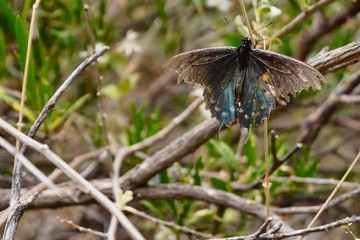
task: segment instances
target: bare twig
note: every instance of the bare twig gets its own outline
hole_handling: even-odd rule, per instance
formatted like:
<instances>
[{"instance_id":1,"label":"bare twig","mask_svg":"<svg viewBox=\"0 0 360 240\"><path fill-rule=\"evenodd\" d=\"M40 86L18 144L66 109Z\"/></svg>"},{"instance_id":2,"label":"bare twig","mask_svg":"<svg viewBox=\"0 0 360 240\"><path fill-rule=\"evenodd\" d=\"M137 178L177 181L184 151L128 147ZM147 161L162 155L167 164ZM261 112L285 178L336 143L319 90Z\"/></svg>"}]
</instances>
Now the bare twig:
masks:
<instances>
[{"instance_id":1,"label":"bare twig","mask_svg":"<svg viewBox=\"0 0 360 240\"><path fill-rule=\"evenodd\" d=\"M23 202L21 203L16 203L11 207L10 211L11 211L8 217L7 225L6 225L3 236L2 240L10 240L15 239L14 237L19 221L28 205L34 201L37 195L38 194L34 194Z\"/></svg>"},{"instance_id":2,"label":"bare twig","mask_svg":"<svg viewBox=\"0 0 360 240\"><path fill-rule=\"evenodd\" d=\"M105 151L103 150L105 149L99 149L92 151L76 157L71 161L69 165L73 168L77 167L78 165L84 161L89 158L98 156ZM29 195L33 195L34 193L39 192L38 193L46 189L48 187L43 183L41 182L24 193L21 198L20 201L29 197ZM48 177L51 181L55 182L55 180L59 178L63 173L60 169L55 169ZM0 226L4 224L8 215L10 208L9 208L3 212L0 217ZM75 199L73 197L69 196L67 196L67 198L71 199ZM4 203L8 201L4 199Z\"/></svg>"},{"instance_id":3,"label":"bare twig","mask_svg":"<svg viewBox=\"0 0 360 240\"><path fill-rule=\"evenodd\" d=\"M284 163L289 160L292 156L302 148L302 144L300 143L298 143L290 149L282 158L277 160L278 161L274 161L270 169L269 175L270 173L270 175ZM266 174L263 174L252 183L244 185L240 185L236 183L232 183L232 186L233 190L243 192L248 191L255 188L259 188L263 179L264 179L265 175Z\"/></svg>"},{"instance_id":4,"label":"bare twig","mask_svg":"<svg viewBox=\"0 0 360 240\"><path fill-rule=\"evenodd\" d=\"M310 178L293 176L287 177L271 176L270 179L275 182L285 183L286 182L292 182L303 183L319 185L336 185L340 182L338 180L325 178ZM342 187L347 188L359 188L360 186L360 184L351 182L343 182L342 185Z\"/></svg>"},{"instance_id":5,"label":"bare twig","mask_svg":"<svg viewBox=\"0 0 360 240\"><path fill-rule=\"evenodd\" d=\"M50 188L55 189L57 188L55 184L44 174L34 165L22 154L17 151L16 150L11 144L4 139L5 138L0 137L0 146L4 148L18 160L20 161L22 165L26 167L33 175Z\"/></svg>"},{"instance_id":6,"label":"bare twig","mask_svg":"<svg viewBox=\"0 0 360 240\"><path fill-rule=\"evenodd\" d=\"M70 75L63 83L54 94L47 103L31 127L28 134L29 137L34 137L37 131L48 115L54 107L56 103L64 92L82 71L99 57L109 50L109 47L105 46L90 57L84 60ZM12 187L13 191L13 195L19 196L18 200L20 199L21 179L21 171L22 167L21 164L16 164L15 171L13 175ZM21 154L25 154L27 147L26 145L23 145L20 151ZM1 226L4 219L6 214L5 213L0 219ZM11 213L8 210L7 213Z\"/></svg>"},{"instance_id":7,"label":"bare twig","mask_svg":"<svg viewBox=\"0 0 360 240\"><path fill-rule=\"evenodd\" d=\"M40 3L40 0L37 0L33 5L33 10L31 18L29 33L27 48L26 58L25 62L23 80L20 106L19 117L17 127L18 131L22 131L23 123L23 112L25 104L28 75L30 64L31 53L32 45L32 38L34 30L36 17L36 12L38 7ZM21 182L21 164L17 162L16 157L14 160L13 177L12 184L13 182L12 191L12 198L10 204L11 207L19 203L20 196ZM20 141L16 140L16 151L20 151ZM5 238L13 238L15 233L15 228L11 236L2 235Z\"/></svg>"},{"instance_id":8,"label":"bare twig","mask_svg":"<svg viewBox=\"0 0 360 240\"><path fill-rule=\"evenodd\" d=\"M132 189L145 183L152 177L159 172L165 169L170 165L184 156L193 151L214 135L218 126L218 121L215 119L208 119L203 122L196 127L192 130L188 132L174 140L165 147L150 157L145 160L139 165L129 171L124 175L120 179L120 184L123 189Z\"/></svg>"},{"instance_id":9,"label":"bare twig","mask_svg":"<svg viewBox=\"0 0 360 240\"><path fill-rule=\"evenodd\" d=\"M345 94L350 94L356 86L360 85L360 70L352 75L350 80L345 82L341 82L326 100L326 101L319 106L316 111L312 113L307 117L302 126L298 141L303 143L308 146L312 144L315 139L324 125L326 124L337 109L339 105L339 100L338 102L339 97Z\"/></svg>"},{"instance_id":10,"label":"bare twig","mask_svg":"<svg viewBox=\"0 0 360 240\"><path fill-rule=\"evenodd\" d=\"M110 143L107 128L106 119L106 115L104 111L104 106L102 96L102 89L101 78L99 70L97 66L97 63L95 61L95 69L94 67L96 81L97 83L97 88L98 106L101 122L102 129L103 131L103 135L106 146L109 146ZM96 51L96 43L95 36L91 22L91 16L89 11L89 7L88 0L83 0L83 7L85 14L88 34L92 47L91 55L92 53L93 55ZM110 157L110 151L107 150ZM112 171L112 168L110 167L109 171Z\"/></svg>"},{"instance_id":11,"label":"bare twig","mask_svg":"<svg viewBox=\"0 0 360 240\"><path fill-rule=\"evenodd\" d=\"M155 199L184 199L191 198L223 206L231 207L245 213L256 216L256 218L264 220L266 219L264 207L255 202L241 198L233 194L224 192L217 190L206 189L206 188L175 184L173 185L167 185L141 188L134 190L134 196L138 199L154 200ZM81 189L76 183L72 183L65 186L58 186L63 194L65 196L60 198L50 189L39 194L36 203L29 205L29 208L37 208L60 207L78 204L88 204L92 202L90 197L86 195L80 195L76 202L70 201L68 197ZM318 211L321 206L303 206L299 207L295 207L274 209L273 212L280 215L288 214L309 213L314 213ZM349 199L354 198L360 194L360 188L357 188L334 199L330 202L327 208L330 208L339 204ZM91 184L101 191L111 196L111 179L103 179L101 180L96 180L91 182ZM0 195L4 197L6 202L10 198L9 190L0 190ZM276 222L280 219L274 215L273 215ZM0 210L3 206L0 200Z\"/></svg>"},{"instance_id":12,"label":"bare twig","mask_svg":"<svg viewBox=\"0 0 360 240\"><path fill-rule=\"evenodd\" d=\"M64 223L80 231L80 232L84 232L89 233L93 235L103 237L107 237L107 234L102 232L96 231L90 228L85 228L76 224L74 224L71 220L67 220L62 218L58 216L56 218L62 223Z\"/></svg>"},{"instance_id":13,"label":"bare twig","mask_svg":"<svg viewBox=\"0 0 360 240\"><path fill-rule=\"evenodd\" d=\"M322 38L320 37L330 32L344 23L349 19L349 18L357 16L356 15L360 10L360 2L358 1L354 1L342 12L335 16L331 16L327 21L324 21L324 26L314 29L314 31L307 33L303 39L300 45L300 49L297 51L298 53L296 57L297 58L301 60L305 59L309 52L310 52L311 48L316 42L316 40Z\"/></svg>"},{"instance_id":14,"label":"bare twig","mask_svg":"<svg viewBox=\"0 0 360 240\"><path fill-rule=\"evenodd\" d=\"M173 222L166 221L159 219L147 214L144 212L138 211L137 209L127 206L125 206L121 209L128 212L129 212L133 214L149 220L157 224L160 224L165 226L170 227L179 231L181 231L185 233L191 234L195 236L206 238L209 238L213 236L210 234L204 233L176 224Z\"/></svg>"},{"instance_id":15,"label":"bare twig","mask_svg":"<svg viewBox=\"0 0 360 240\"><path fill-rule=\"evenodd\" d=\"M352 170L360 158L360 150L358 154L356 157L341 179L332 192L320 209L312 220L309 224L307 228L308 229L312 226L322 213L327 207L327 206L332 199L334 197L341 185L345 180Z\"/></svg>"},{"instance_id":16,"label":"bare twig","mask_svg":"<svg viewBox=\"0 0 360 240\"><path fill-rule=\"evenodd\" d=\"M335 0L322 0L320 1L319 1L313 5L307 8L300 14L294 19L284 27L273 35L272 37L279 38L285 35L290 32L296 27L306 20L307 17L311 15L315 12L329 4Z\"/></svg>"},{"instance_id":17,"label":"bare twig","mask_svg":"<svg viewBox=\"0 0 360 240\"><path fill-rule=\"evenodd\" d=\"M80 175L64 161L58 156L50 150L48 146L40 143L19 132L6 122L0 118L0 127L7 132L21 141L28 146L39 152L60 169L65 172L65 174L73 180L79 183L82 187L84 192L87 192L111 213L115 215L120 223L132 238L137 240L144 239L140 233L127 218L116 206L114 203L109 200L106 196L96 189L96 188Z\"/></svg>"},{"instance_id":18,"label":"bare twig","mask_svg":"<svg viewBox=\"0 0 360 240\"><path fill-rule=\"evenodd\" d=\"M266 212L264 206L257 202L240 197L232 193L225 192L220 190L210 189L204 187L179 184L168 184L158 186L138 188L133 190L135 200L174 199L191 199L203 201L209 203L232 208L244 213L251 215L262 221L266 221ZM75 183L70 183L66 185L58 185L64 197L60 198L51 189L41 192L37 198L37 201L33 204L29 205L29 209L36 208L42 208L71 206L76 205L93 203L94 201L89 195L83 194L76 194L82 189L82 185ZM95 186L100 191L111 197L112 195L112 179L103 179L91 181L91 185ZM281 222L281 218L272 211L271 214L274 223ZM0 190L0 194L6 199L9 198L9 190ZM294 230L284 223L283 231L292 231ZM78 196L75 202L69 200L68 196ZM0 198L0 210L3 206L3 202ZM214 134L217 129L215 128Z\"/></svg>"},{"instance_id":19,"label":"bare twig","mask_svg":"<svg viewBox=\"0 0 360 240\"><path fill-rule=\"evenodd\" d=\"M341 96L340 95L339 101L343 102L344 103L360 103L360 96L351 95L347 95L345 94Z\"/></svg>"},{"instance_id":20,"label":"bare twig","mask_svg":"<svg viewBox=\"0 0 360 240\"><path fill-rule=\"evenodd\" d=\"M250 240L261 239L263 240L268 239L272 240L283 239L287 239L291 237L301 236L309 234L315 232L321 232L328 231L332 229L351 224L351 223L360 222L360 216L351 216L353 217L343 219L327 224L320 226L307 229L303 229L285 233L278 233L277 228L273 227L274 231L258 234L258 232L261 228L255 233L247 236L241 236L226 238L221 238L211 239L214 240Z\"/></svg>"},{"instance_id":21,"label":"bare twig","mask_svg":"<svg viewBox=\"0 0 360 240\"><path fill-rule=\"evenodd\" d=\"M360 216L351 216L353 217L348 217L344 219L338 220L334 222L327 224L321 226L304 229L298 230L291 232L285 233L265 234L267 233L260 235L261 240L262 239L269 239L273 240L278 239L283 239L296 236L300 236L315 232L320 232L329 231L329 230L353 223L360 222Z\"/></svg>"},{"instance_id":22,"label":"bare twig","mask_svg":"<svg viewBox=\"0 0 360 240\"><path fill-rule=\"evenodd\" d=\"M130 154L143 148L148 147L165 138L173 129L180 124L203 102L203 98L199 97L186 109L178 116L172 119L172 121L164 128L154 135L136 144L132 145L128 147L121 148L117 151L114 162L113 167L114 168L113 185L114 198L117 202L117 194L120 190L120 185L119 180L120 174L120 169L123 159ZM114 226L111 226L111 230L115 228ZM115 221L111 221L112 223Z\"/></svg>"},{"instance_id":23,"label":"bare twig","mask_svg":"<svg viewBox=\"0 0 360 240\"><path fill-rule=\"evenodd\" d=\"M294 207L278 208L273 211L280 215L295 214L314 213L318 212L321 207L321 205L316 205L318 206L306 206ZM326 209L330 209L330 208L340 204L347 200L355 197L360 194L360 188L357 188L342 195L330 201L327 205Z\"/></svg>"},{"instance_id":24,"label":"bare twig","mask_svg":"<svg viewBox=\"0 0 360 240\"><path fill-rule=\"evenodd\" d=\"M310 178L293 176L285 177L273 176L271 177L270 177L272 181L277 182L282 182L280 183L288 182L292 182L303 183L319 185L336 185L340 182L338 180L325 178ZM342 187L349 188L356 188L360 187L360 184L351 182L343 182L342 185Z\"/></svg>"},{"instance_id":25,"label":"bare twig","mask_svg":"<svg viewBox=\"0 0 360 240\"><path fill-rule=\"evenodd\" d=\"M178 184L168 184L159 186L140 188L134 190L134 197L138 199L194 199L199 200L218 205L230 207L247 214L251 215L255 217L260 221L264 221L267 219L266 214L266 210L264 206L257 202L250 200L242 198L232 193L225 192L220 190L210 189L204 187ZM274 223L282 222L280 218L271 210L271 217ZM288 232L293 230L287 224L283 223L283 227L282 231Z\"/></svg>"},{"instance_id":26,"label":"bare twig","mask_svg":"<svg viewBox=\"0 0 360 240\"><path fill-rule=\"evenodd\" d=\"M335 49L330 51L322 51L317 55L309 60L307 63L314 67L321 72L324 73L330 72L334 70L338 69L339 66L344 67L355 63L360 61L360 40L353 42L341 47Z\"/></svg>"},{"instance_id":27,"label":"bare twig","mask_svg":"<svg viewBox=\"0 0 360 240\"><path fill-rule=\"evenodd\" d=\"M241 236L225 238L212 238L208 240L257 240L261 234L265 233L267 228L270 227L270 224L272 220L272 218L268 218L259 228L256 232L250 235L245 236ZM279 230L278 228L277 230Z\"/></svg>"}]
</instances>

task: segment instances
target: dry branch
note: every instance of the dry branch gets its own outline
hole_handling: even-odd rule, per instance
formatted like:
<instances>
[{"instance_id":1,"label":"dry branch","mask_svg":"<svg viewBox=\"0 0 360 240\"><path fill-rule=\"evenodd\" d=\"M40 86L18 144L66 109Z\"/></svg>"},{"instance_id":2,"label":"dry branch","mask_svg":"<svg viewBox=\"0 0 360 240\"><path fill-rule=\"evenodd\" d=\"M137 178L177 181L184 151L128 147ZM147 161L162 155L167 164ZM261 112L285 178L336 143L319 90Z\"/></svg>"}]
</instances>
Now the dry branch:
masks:
<instances>
[{"instance_id":1,"label":"dry branch","mask_svg":"<svg viewBox=\"0 0 360 240\"><path fill-rule=\"evenodd\" d=\"M288 24L280 30L274 34L273 35L272 37L280 38L290 32L294 29L304 21L306 20L306 18L313 14L313 13L317 11L334 1L335 0L322 0L318 2L311 6L306 9Z\"/></svg>"},{"instance_id":2,"label":"dry branch","mask_svg":"<svg viewBox=\"0 0 360 240\"><path fill-rule=\"evenodd\" d=\"M6 132L20 140L24 144L38 152L44 156L55 165L60 169L70 178L81 185L83 191L89 194L101 204L105 208L111 213L116 216L119 222L133 239L138 239L136 240L144 239L140 233L120 210L116 206L112 201L99 191L91 184L72 168L69 165L53 152L50 150L48 146L40 143L22 133L18 131L9 124L0 118L0 127Z\"/></svg>"},{"instance_id":3,"label":"dry branch","mask_svg":"<svg viewBox=\"0 0 360 240\"><path fill-rule=\"evenodd\" d=\"M45 106L31 127L28 136L32 138L34 137L37 131L55 105L55 104L67 88L82 71L93 62L97 59L105 52L109 50L109 46L105 46L99 51L83 61L70 75L50 99ZM17 162L14 167L12 183L12 195L10 207L13 208L11 211L7 211L7 213L14 214L14 206L21 205L20 198L21 180L22 176L21 172L22 168L22 164L19 162ZM15 231L18 223L11 222L9 221L20 220L20 218L14 218L9 215L6 224L4 238L8 238L10 239L14 237ZM20 154L24 154L27 150L27 146L23 145L20 150ZM26 209L18 207L15 209L23 211ZM17 214L18 216L22 216L22 212L21 214ZM12 229L7 229L8 227L12 227Z\"/></svg>"},{"instance_id":4,"label":"dry branch","mask_svg":"<svg viewBox=\"0 0 360 240\"><path fill-rule=\"evenodd\" d=\"M301 46L296 57L297 58L301 60L305 59L312 47L316 42L316 40L320 39L322 36L332 31L344 23L349 19L353 17L356 17L356 15L360 10L360 1L354 1L349 5L347 9L335 16L332 16L328 19L326 19L321 27L314 29L314 31L308 33L304 36L303 40L300 45Z\"/></svg>"},{"instance_id":5,"label":"dry branch","mask_svg":"<svg viewBox=\"0 0 360 240\"><path fill-rule=\"evenodd\" d=\"M320 72L325 73L336 70L339 66L344 67L355 63L360 61L360 41L356 41L346 45L330 51L322 51L317 55L313 58L308 61L309 64L319 70Z\"/></svg>"}]
</instances>

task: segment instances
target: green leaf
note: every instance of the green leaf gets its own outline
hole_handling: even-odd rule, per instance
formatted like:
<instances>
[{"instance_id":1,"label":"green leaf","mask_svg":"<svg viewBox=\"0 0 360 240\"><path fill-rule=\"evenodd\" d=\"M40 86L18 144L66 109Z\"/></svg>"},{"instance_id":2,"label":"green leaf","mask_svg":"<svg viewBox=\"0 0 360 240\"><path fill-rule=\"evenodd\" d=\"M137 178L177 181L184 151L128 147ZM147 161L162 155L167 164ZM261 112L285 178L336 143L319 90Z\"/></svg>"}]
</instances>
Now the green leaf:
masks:
<instances>
[{"instance_id":1,"label":"green leaf","mask_svg":"<svg viewBox=\"0 0 360 240\"><path fill-rule=\"evenodd\" d=\"M150 201L145 200L141 200L140 203L146 207L156 216L161 219L165 219L165 217L160 210L160 209L158 205Z\"/></svg>"},{"instance_id":2,"label":"green leaf","mask_svg":"<svg viewBox=\"0 0 360 240\"><path fill-rule=\"evenodd\" d=\"M9 106L18 112L20 111L20 101L6 94L5 93L1 87L0 88L0 99L4 100ZM23 113L26 118L31 122L34 122L36 118L32 110L25 106L23 110Z\"/></svg>"},{"instance_id":3,"label":"green leaf","mask_svg":"<svg viewBox=\"0 0 360 240\"><path fill-rule=\"evenodd\" d=\"M15 32L15 25L16 17L12 10L10 9L4 0L0 0L0 8L1 8L6 20L6 22L11 29Z\"/></svg>"},{"instance_id":4,"label":"green leaf","mask_svg":"<svg viewBox=\"0 0 360 240\"><path fill-rule=\"evenodd\" d=\"M229 191L230 190L230 186L229 183L226 182L218 178L212 177L211 176L210 181L215 188L225 191Z\"/></svg>"},{"instance_id":5,"label":"green leaf","mask_svg":"<svg viewBox=\"0 0 360 240\"><path fill-rule=\"evenodd\" d=\"M167 171L168 170L163 170L165 171L160 172L159 177L160 175L160 183L162 184L166 184L170 183L169 177Z\"/></svg>"},{"instance_id":6,"label":"green leaf","mask_svg":"<svg viewBox=\"0 0 360 240\"><path fill-rule=\"evenodd\" d=\"M49 129L47 129L51 132L55 131L60 125L64 123L66 119L70 116L70 114L76 111L82 107L83 105L84 107L85 102L90 99L91 95L90 94L86 94L80 98L70 106L71 107L66 108L66 111L57 117L53 122L49 123Z\"/></svg>"},{"instance_id":7,"label":"green leaf","mask_svg":"<svg viewBox=\"0 0 360 240\"><path fill-rule=\"evenodd\" d=\"M229 170L240 172L239 163L237 159L236 158L235 153L231 147L226 143L221 141L217 141L213 139L211 139L210 142L216 149L220 155L221 157L220 159L230 168Z\"/></svg>"},{"instance_id":8,"label":"green leaf","mask_svg":"<svg viewBox=\"0 0 360 240\"><path fill-rule=\"evenodd\" d=\"M0 30L0 77L2 77L6 72L6 65L5 61L6 57L6 44L4 36L3 31Z\"/></svg>"},{"instance_id":9,"label":"green leaf","mask_svg":"<svg viewBox=\"0 0 360 240\"><path fill-rule=\"evenodd\" d=\"M17 16L15 26L17 43L18 43L20 59L23 73L24 72L27 52L27 48L28 32L26 26L26 24L24 20ZM30 58L27 85L27 90L26 88L27 93L28 101L32 107L36 109L40 109L39 99L38 97L36 84L35 77L34 66L31 55Z\"/></svg>"},{"instance_id":10,"label":"green leaf","mask_svg":"<svg viewBox=\"0 0 360 240\"><path fill-rule=\"evenodd\" d=\"M204 167L203 160L202 162L202 157L198 157L195 163L194 170L195 171L194 174L193 178L194 180L194 185L200 186L201 184L201 179L200 172Z\"/></svg>"}]
</instances>

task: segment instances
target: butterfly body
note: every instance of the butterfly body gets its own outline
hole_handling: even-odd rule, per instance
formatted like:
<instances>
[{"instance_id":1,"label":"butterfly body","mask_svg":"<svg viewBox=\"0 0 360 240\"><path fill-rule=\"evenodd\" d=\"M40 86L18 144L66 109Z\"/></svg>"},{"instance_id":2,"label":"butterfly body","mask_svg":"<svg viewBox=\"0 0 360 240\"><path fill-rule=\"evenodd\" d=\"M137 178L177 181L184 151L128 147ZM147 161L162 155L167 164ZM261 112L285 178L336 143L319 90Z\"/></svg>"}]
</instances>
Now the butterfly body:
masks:
<instances>
[{"instance_id":1,"label":"butterfly body","mask_svg":"<svg viewBox=\"0 0 360 240\"><path fill-rule=\"evenodd\" d=\"M240 47L219 47L207 48L186 52L175 56L168 60L164 68L173 70L179 74L179 81L183 80L192 85L197 84L204 87L203 97L205 98L206 108L210 110L212 117L216 117L219 122L219 131L223 125L229 126L235 121L239 123L241 127L249 129L250 125L254 123L258 125L261 124L262 120L269 117L271 111L275 106L275 99L280 99L284 98L289 102L289 95L310 87L317 90L321 88L320 81L325 81L325 78L316 70L310 66L298 60L279 54L269 51L251 48L251 42L249 38L244 38Z\"/></svg>"}]
</instances>

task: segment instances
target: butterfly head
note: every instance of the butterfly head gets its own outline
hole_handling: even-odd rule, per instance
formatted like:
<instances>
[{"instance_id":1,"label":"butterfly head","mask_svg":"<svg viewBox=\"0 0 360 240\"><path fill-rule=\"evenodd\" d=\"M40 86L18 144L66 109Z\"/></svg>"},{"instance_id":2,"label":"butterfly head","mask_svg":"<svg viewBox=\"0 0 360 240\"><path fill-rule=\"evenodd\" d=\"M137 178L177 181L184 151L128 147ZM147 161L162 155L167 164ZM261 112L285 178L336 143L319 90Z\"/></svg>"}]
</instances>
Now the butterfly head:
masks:
<instances>
[{"instance_id":1,"label":"butterfly head","mask_svg":"<svg viewBox=\"0 0 360 240\"><path fill-rule=\"evenodd\" d=\"M251 49L251 45L252 43L250 38L246 37L242 39L242 43L241 47L248 49Z\"/></svg>"}]
</instances>

